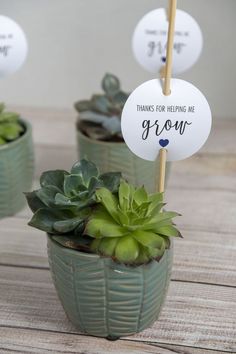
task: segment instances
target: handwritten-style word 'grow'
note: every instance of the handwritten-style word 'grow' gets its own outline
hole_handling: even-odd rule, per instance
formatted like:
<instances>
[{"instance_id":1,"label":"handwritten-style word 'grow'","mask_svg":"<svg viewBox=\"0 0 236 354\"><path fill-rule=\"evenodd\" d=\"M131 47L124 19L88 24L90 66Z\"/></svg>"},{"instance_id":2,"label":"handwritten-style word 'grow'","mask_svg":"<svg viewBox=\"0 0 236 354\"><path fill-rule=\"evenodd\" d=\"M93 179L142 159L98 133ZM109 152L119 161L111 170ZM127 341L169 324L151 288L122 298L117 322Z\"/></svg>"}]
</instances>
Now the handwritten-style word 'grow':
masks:
<instances>
[{"instance_id":1,"label":"handwritten-style word 'grow'","mask_svg":"<svg viewBox=\"0 0 236 354\"><path fill-rule=\"evenodd\" d=\"M153 123L149 120L145 120L142 122L142 126L143 130L142 137L143 140L147 140L151 132L154 132L155 135L158 136L162 135L163 133L171 130L175 130L179 132L180 136L184 134L188 126L189 126L193 123L185 120L179 121L173 121L169 119L167 120L166 120L164 124L160 124L158 120L157 120Z\"/></svg>"}]
</instances>

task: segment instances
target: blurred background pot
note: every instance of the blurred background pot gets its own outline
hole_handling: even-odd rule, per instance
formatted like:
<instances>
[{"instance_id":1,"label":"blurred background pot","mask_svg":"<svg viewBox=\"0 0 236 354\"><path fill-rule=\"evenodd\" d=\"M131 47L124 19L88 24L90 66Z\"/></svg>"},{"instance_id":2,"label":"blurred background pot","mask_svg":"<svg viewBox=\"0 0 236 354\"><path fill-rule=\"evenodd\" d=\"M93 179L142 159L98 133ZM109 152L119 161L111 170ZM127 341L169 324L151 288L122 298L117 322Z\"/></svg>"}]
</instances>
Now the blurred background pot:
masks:
<instances>
[{"instance_id":1,"label":"blurred background pot","mask_svg":"<svg viewBox=\"0 0 236 354\"><path fill-rule=\"evenodd\" d=\"M117 142L99 141L85 136L81 131L77 130L77 140L78 152L80 159L85 158L95 163L98 167L101 173L109 172L118 170L122 172L123 177L128 180L128 182L136 186L144 185L148 192L155 192L155 180L159 170L157 166L158 162L152 162L143 160L132 153L124 142ZM170 163L167 163L167 178L168 178L170 167Z\"/></svg>"},{"instance_id":2,"label":"blurred background pot","mask_svg":"<svg viewBox=\"0 0 236 354\"><path fill-rule=\"evenodd\" d=\"M71 322L81 330L91 335L113 339L133 334L139 332L152 325L157 319L166 296L169 283L172 265L173 253L173 244L164 254L160 261L152 261L147 264L135 267L116 263L110 258L100 257L99 255L86 253L64 247L48 235L48 252L50 267L54 283L60 300L67 315Z\"/></svg>"},{"instance_id":3,"label":"blurred background pot","mask_svg":"<svg viewBox=\"0 0 236 354\"><path fill-rule=\"evenodd\" d=\"M13 141L0 146L0 217L9 216L14 214L22 209L26 202L23 192L30 190L32 186L34 165L34 160L31 125L27 122L21 119L20 121L25 130L23 134L20 137Z\"/></svg>"},{"instance_id":4,"label":"blurred background pot","mask_svg":"<svg viewBox=\"0 0 236 354\"><path fill-rule=\"evenodd\" d=\"M78 149L80 158L87 158L96 164L99 168L101 173L104 173L119 170L128 182L136 186L144 185L148 192L155 192L156 175L158 174L158 168L157 163L143 160L133 154L128 148L123 139L121 128L121 117L124 106L130 94L123 91L121 85L119 78L113 74L107 73L103 78L101 83L102 93L92 95L91 99L77 101L74 106L78 113L78 117L76 126L77 132Z\"/></svg>"}]
</instances>

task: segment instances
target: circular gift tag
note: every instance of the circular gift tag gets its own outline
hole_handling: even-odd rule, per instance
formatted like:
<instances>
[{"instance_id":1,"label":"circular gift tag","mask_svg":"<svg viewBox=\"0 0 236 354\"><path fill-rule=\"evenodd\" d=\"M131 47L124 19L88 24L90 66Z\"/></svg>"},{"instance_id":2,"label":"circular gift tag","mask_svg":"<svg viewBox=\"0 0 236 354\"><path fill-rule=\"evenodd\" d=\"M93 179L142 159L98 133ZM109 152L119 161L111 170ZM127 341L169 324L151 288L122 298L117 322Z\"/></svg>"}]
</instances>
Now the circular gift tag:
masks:
<instances>
[{"instance_id":1,"label":"circular gift tag","mask_svg":"<svg viewBox=\"0 0 236 354\"><path fill-rule=\"evenodd\" d=\"M137 88L129 97L123 109L121 122L122 132L125 142L133 153L146 160L154 161L157 157L160 149L164 147L168 150L167 160L171 161L184 159L196 153L203 145L206 141L210 133L212 120L210 107L204 95L193 85L183 80L175 79L171 79L171 95L165 96L162 91L162 80L155 79L144 83Z\"/></svg>"},{"instance_id":2,"label":"circular gift tag","mask_svg":"<svg viewBox=\"0 0 236 354\"><path fill-rule=\"evenodd\" d=\"M21 67L24 62L26 58L28 49L27 42L25 35L23 31L18 24L11 19L4 16L0 16L0 77L2 77L15 72Z\"/></svg>"},{"instance_id":3,"label":"circular gift tag","mask_svg":"<svg viewBox=\"0 0 236 354\"><path fill-rule=\"evenodd\" d=\"M168 29L169 24L166 10L162 8L151 11L142 18L135 29L132 42L133 51L136 59L145 69L153 73L160 72L165 64ZM185 71L195 64L201 54L203 43L203 39L200 27L192 16L181 10L177 10L176 15L175 34L173 52L173 73L174 75Z\"/></svg>"}]
</instances>

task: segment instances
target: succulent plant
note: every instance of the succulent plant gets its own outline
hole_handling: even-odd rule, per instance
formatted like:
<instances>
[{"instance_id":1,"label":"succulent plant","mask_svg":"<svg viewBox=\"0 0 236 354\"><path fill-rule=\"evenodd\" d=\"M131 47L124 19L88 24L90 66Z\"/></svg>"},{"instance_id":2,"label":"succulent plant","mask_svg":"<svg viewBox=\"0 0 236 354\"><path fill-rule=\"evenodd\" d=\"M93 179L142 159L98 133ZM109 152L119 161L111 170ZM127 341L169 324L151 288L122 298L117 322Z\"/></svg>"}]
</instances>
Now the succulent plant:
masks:
<instances>
[{"instance_id":1,"label":"succulent plant","mask_svg":"<svg viewBox=\"0 0 236 354\"><path fill-rule=\"evenodd\" d=\"M5 109L5 105L2 103L0 103L0 145L2 145L15 140L24 132L24 128L21 124L19 120L19 115L18 113L10 112L6 112Z\"/></svg>"},{"instance_id":2,"label":"succulent plant","mask_svg":"<svg viewBox=\"0 0 236 354\"><path fill-rule=\"evenodd\" d=\"M102 81L102 88L105 94L97 94L92 96L90 100L83 100L75 103L75 108L79 113L79 117L77 127L80 130L86 135L93 139L109 141L110 140L117 141L122 141L121 126L120 120L122 111L126 101L129 95L121 90L119 79L115 76L111 74L106 74Z\"/></svg>"},{"instance_id":3,"label":"succulent plant","mask_svg":"<svg viewBox=\"0 0 236 354\"><path fill-rule=\"evenodd\" d=\"M169 247L170 243L169 237L181 237L180 233L173 224L172 219L180 214L173 212L162 211L164 205L162 193L148 195L144 188L135 188L124 181L122 181L119 187L118 194L116 195L104 187L96 191L96 197L100 203L93 212L89 219L85 229L85 233L94 239L90 247L93 252L106 256L112 257L115 260L127 264L142 264L148 262L152 259L159 260L164 253L165 249Z\"/></svg>"},{"instance_id":4,"label":"succulent plant","mask_svg":"<svg viewBox=\"0 0 236 354\"><path fill-rule=\"evenodd\" d=\"M47 232L53 238L64 246L86 252L90 252L110 257L115 261L132 265L148 263L151 259L160 260L164 253L170 246L170 237L182 237L171 220L180 214L164 211L163 193L147 194L145 187L137 188L122 180L120 172L107 173L100 175L95 165L91 162L84 159L72 166L70 173L64 170L57 170L44 172L40 179L41 188L35 191L26 194L27 201L34 214L28 225Z\"/></svg>"},{"instance_id":5,"label":"succulent plant","mask_svg":"<svg viewBox=\"0 0 236 354\"><path fill-rule=\"evenodd\" d=\"M61 243L68 245L71 240L70 247L77 248L78 245L86 243L86 238L81 239L77 237L82 234L85 225L85 221L91 213L92 207L97 203L97 199L95 193L98 188L104 187L113 192L117 191L120 181L121 175L119 172L107 173L100 175L97 168L93 163L84 159L75 164L69 172L62 170L57 170L44 172L41 176L40 181L41 188L35 191L26 194L27 201L34 214L29 225L54 235L65 235L65 238L59 237ZM68 239L67 235L70 235L70 239Z\"/></svg>"}]
</instances>

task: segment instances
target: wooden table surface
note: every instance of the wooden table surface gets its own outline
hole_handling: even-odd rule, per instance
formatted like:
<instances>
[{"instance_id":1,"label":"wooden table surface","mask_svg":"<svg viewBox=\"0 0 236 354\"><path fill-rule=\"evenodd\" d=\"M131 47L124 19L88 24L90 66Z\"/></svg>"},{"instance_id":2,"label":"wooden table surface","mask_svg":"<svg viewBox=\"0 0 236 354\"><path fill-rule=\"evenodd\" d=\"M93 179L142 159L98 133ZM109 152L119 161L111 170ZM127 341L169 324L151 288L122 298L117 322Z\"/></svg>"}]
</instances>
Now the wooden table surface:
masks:
<instances>
[{"instance_id":1,"label":"wooden table surface","mask_svg":"<svg viewBox=\"0 0 236 354\"><path fill-rule=\"evenodd\" d=\"M183 215L179 220L178 224L185 238L175 242L175 257L171 283L166 303L159 319L152 327L138 334L113 342L88 336L76 330L68 321L58 300L50 277L46 252L46 238L43 233L27 226L31 212L26 208L13 217L0 220L0 353L67 353L106 354L110 353L123 354L133 353L138 354L149 353L174 354L172 353L197 354L236 353L236 120L215 120L211 137L203 149L193 157L174 164L166 195L169 209L177 210ZM65 111L20 108L16 108L33 124L36 153L36 167L35 186L42 170L58 168L70 168L76 158L74 121L76 117L72 111Z\"/></svg>"}]
</instances>

